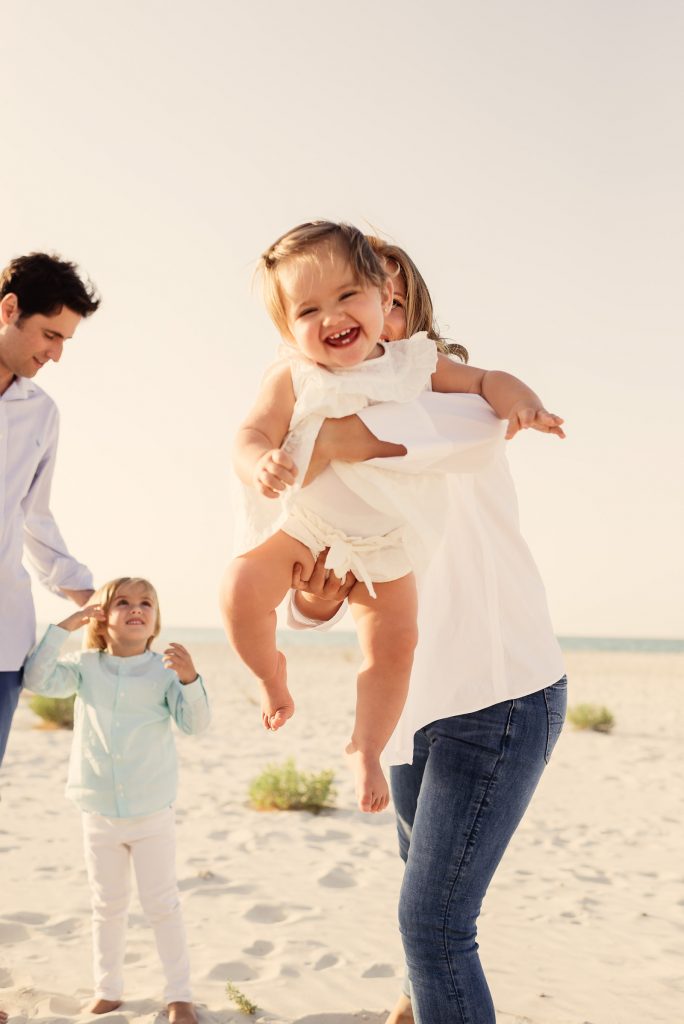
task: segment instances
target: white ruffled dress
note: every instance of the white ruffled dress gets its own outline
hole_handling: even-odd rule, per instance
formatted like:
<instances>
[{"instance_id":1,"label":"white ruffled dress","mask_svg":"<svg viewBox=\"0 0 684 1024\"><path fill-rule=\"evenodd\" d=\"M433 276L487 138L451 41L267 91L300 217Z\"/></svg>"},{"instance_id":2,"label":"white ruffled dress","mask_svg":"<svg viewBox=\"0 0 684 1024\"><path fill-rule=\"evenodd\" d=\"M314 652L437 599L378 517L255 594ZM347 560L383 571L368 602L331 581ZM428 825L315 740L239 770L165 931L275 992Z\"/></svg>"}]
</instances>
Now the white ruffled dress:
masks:
<instances>
[{"instance_id":1,"label":"white ruffled dress","mask_svg":"<svg viewBox=\"0 0 684 1024\"><path fill-rule=\"evenodd\" d=\"M350 571L374 593L373 582L388 582L425 567L444 530L447 502L445 474L448 469L448 452L443 445L437 459L408 473L398 468L401 459L375 460L372 466L364 463L349 464L335 461L304 489L297 483L276 500L266 498L251 488L241 487L241 504L237 510L236 555L254 549L280 529L305 544L315 558L326 546L329 550L325 566L341 578ZM308 360L292 349L282 354L289 361L296 401L289 431L283 446L298 467L298 481L303 481L323 419L349 416L378 403L410 403L429 387L437 362L436 344L423 332L404 340L382 344L383 355L350 368L325 368Z\"/></svg>"}]
</instances>

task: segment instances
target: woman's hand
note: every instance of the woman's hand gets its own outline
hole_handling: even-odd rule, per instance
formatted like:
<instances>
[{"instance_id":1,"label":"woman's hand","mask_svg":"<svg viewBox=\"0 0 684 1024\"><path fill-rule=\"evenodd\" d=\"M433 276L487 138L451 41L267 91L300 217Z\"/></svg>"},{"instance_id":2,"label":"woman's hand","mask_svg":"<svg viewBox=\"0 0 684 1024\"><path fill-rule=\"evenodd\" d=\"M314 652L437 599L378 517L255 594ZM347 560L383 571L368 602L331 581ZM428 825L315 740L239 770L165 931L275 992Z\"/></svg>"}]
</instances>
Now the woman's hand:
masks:
<instances>
[{"instance_id":1,"label":"woman's hand","mask_svg":"<svg viewBox=\"0 0 684 1024\"><path fill-rule=\"evenodd\" d=\"M100 622L106 622L106 615L99 604L84 606L61 622L56 624L61 628L70 632L75 631L88 623L90 619L94 619Z\"/></svg>"},{"instance_id":2,"label":"woman's hand","mask_svg":"<svg viewBox=\"0 0 684 1024\"><path fill-rule=\"evenodd\" d=\"M190 653L180 644L172 642L164 652L162 660L166 668L172 669L178 675L180 682L184 685L194 682L198 677Z\"/></svg>"},{"instance_id":3,"label":"woman's hand","mask_svg":"<svg viewBox=\"0 0 684 1024\"><path fill-rule=\"evenodd\" d=\"M293 567L292 588L298 592L295 598L295 602L300 611L309 618L321 621L327 621L335 615L357 581L351 572L347 573L342 581L324 566L329 549L324 549L317 557L310 575L307 579L303 579L303 568L298 562Z\"/></svg>"},{"instance_id":4,"label":"woman's hand","mask_svg":"<svg viewBox=\"0 0 684 1024\"><path fill-rule=\"evenodd\" d=\"M265 452L257 461L254 469L253 482L256 489L263 495L270 498L277 498L286 487L294 484L297 473L296 467L291 457L280 448L276 448Z\"/></svg>"},{"instance_id":5,"label":"woman's hand","mask_svg":"<svg viewBox=\"0 0 684 1024\"><path fill-rule=\"evenodd\" d=\"M512 438L522 429L534 429L542 432L554 434L562 439L566 436L561 425L565 422L562 418L545 410L541 405L537 406L526 400L522 400L514 404L508 415L508 425L505 437L508 440Z\"/></svg>"},{"instance_id":6,"label":"woman's hand","mask_svg":"<svg viewBox=\"0 0 684 1024\"><path fill-rule=\"evenodd\" d=\"M365 425L356 414L345 417L325 420L320 429L304 481L304 486L310 483L334 460L352 463L371 459L406 455L405 446L379 440Z\"/></svg>"}]
</instances>

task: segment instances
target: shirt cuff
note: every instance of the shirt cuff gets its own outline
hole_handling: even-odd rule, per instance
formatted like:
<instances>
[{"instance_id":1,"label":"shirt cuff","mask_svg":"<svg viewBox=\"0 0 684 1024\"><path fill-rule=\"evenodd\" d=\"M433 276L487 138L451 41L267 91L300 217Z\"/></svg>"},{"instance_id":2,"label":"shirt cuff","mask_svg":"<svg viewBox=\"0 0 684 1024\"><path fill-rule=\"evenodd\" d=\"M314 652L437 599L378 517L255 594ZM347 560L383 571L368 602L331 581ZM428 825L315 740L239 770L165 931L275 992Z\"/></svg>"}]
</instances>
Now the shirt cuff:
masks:
<instances>
[{"instance_id":1,"label":"shirt cuff","mask_svg":"<svg viewBox=\"0 0 684 1024\"><path fill-rule=\"evenodd\" d=\"M186 684L182 684L179 680L184 700L189 703L194 703L200 701L206 700L206 693L202 677L198 674L197 678L193 682Z\"/></svg>"},{"instance_id":2,"label":"shirt cuff","mask_svg":"<svg viewBox=\"0 0 684 1024\"><path fill-rule=\"evenodd\" d=\"M296 591L291 590L287 607L287 625L291 628L296 630L309 629L317 629L320 631L325 631L341 620L346 612L347 606L347 601L345 600L334 616L328 620L323 620L313 619L304 615L297 606L295 602Z\"/></svg>"}]
</instances>

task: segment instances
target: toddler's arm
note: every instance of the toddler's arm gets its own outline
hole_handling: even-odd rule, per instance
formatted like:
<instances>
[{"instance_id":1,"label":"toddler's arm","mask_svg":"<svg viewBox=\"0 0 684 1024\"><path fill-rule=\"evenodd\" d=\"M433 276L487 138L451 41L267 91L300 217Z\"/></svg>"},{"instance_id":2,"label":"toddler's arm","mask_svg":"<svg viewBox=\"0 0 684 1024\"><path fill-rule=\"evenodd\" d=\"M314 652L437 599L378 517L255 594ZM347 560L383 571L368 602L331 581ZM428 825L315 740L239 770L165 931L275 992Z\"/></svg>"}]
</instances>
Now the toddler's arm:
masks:
<instances>
[{"instance_id":1,"label":"toddler's arm","mask_svg":"<svg viewBox=\"0 0 684 1024\"><path fill-rule=\"evenodd\" d=\"M488 371L454 361L440 353L435 373L432 377L433 391L445 393L469 393L480 394L489 404L499 418L509 420L505 439L511 439L520 429L531 428L565 438L562 428L563 418L546 411L537 395L523 382L509 374L501 371Z\"/></svg>"},{"instance_id":2,"label":"toddler's arm","mask_svg":"<svg viewBox=\"0 0 684 1024\"><path fill-rule=\"evenodd\" d=\"M288 430L295 402L295 398L289 366L285 363L278 363L267 372L255 405L239 429L234 444L234 466L238 476L246 485L254 487L266 497L277 498L285 487L294 483L296 468L290 456L279 450Z\"/></svg>"},{"instance_id":3,"label":"toddler's arm","mask_svg":"<svg viewBox=\"0 0 684 1024\"><path fill-rule=\"evenodd\" d=\"M50 625L42 638L29 655L24 665L23 684L29 691L52 697L67 697L78 691L81 681L80 665L76 662L63 659L59 661L59 653L69 634L69 630L57 625Z\"/></svg>"},{"instance_id":4,"label":"toddler's arm","mask_svg":"<svg viewBox=\"0 0 684 1024\"><path fill-rule=\"evenodd\" d=\"M165 666L175 672L176 676L167 690L166 699L170 712L178 727L186 734L199 734L207 729L210 719L210 711L206 692L203 681L196 671L189 652L180 644L171 643L164 653L163 660Z\"/></svg>"}]
</instances>

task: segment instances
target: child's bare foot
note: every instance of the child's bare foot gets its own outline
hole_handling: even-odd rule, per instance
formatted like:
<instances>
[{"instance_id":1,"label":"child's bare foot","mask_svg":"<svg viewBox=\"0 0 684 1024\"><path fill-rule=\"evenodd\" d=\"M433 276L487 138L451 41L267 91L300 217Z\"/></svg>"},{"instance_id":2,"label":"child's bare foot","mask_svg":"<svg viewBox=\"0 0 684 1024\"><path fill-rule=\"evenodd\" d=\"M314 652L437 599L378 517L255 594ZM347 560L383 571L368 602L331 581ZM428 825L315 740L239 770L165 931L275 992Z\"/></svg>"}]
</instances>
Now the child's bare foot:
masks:
<instances>
[{"instance_id":1,"label":"child's bare foot","mask_svg":"<svg viewBox=\"0 0 684 1024\"><path fill-rule=\"evenodd\" d=\"M7 1024L8 1019L8 1015L6 1011L2 1010L0 1010L0 1024Z\"/></svg>"},{"instance_id":2,"label":"child's bare foot","mask_svg":"<svg viewBox=\"0 0 684 1024\"><path fill-rule=\"evenodd\" d=\"M122 1005L122 1001L102 999L98 999L93 1003L88 1012L96 1014L104 1014L112 1011L118 1008Z\"/></svg>"},{"instance_id":3,"label":"child's bare foot","mask_svg":"<svg viewBox=\"0 0 684 1024\"><path fill-rule=\"evenodd\" d=\"M409 998L402 993L394 1007L386 1019L385 1024L414 1024L414 1018L412 1010L412 1006Z\"/></svg>"},{"instance_id":4,"label":"child's bare foot","mask_svg":"<svg viewBox=\"0 0 684 1024\"><path fill-rule=\"evenodd\" d=\"M260 681L262 692L261 708L262 714L262 723L267 730L276 731L280 728L293 716L295 709L294 702L287 686L287 680L286 659L281 652L277 652L278 658L276 672L269 679Z\"/></svg>"},{"instance_id":5,"label":"child's bare foot","mask_svg":"<svg viewBox=\"0 0 684 1024\"><path fill-rule=\"evenodd\" d=\"M167 1009L170 1024L198 1024L198 1020L193 1003L180 1001L175 1001L168 1004Z\"/></svg>"},{"instance_id":6,"label":"child's bare foot","mask_svg":"<svg viewBox=\"0 0 684 1024\"><path fill-rule=\"evenodd\" d=\"M384 810L389 802L389 788L380 764L378 756L365 753L357 749L352 740L347 747L345 752L351 756L353 769L355 777L355 788L359 809L365 812L374 813Z\"/></svg>"}]
</instances>

